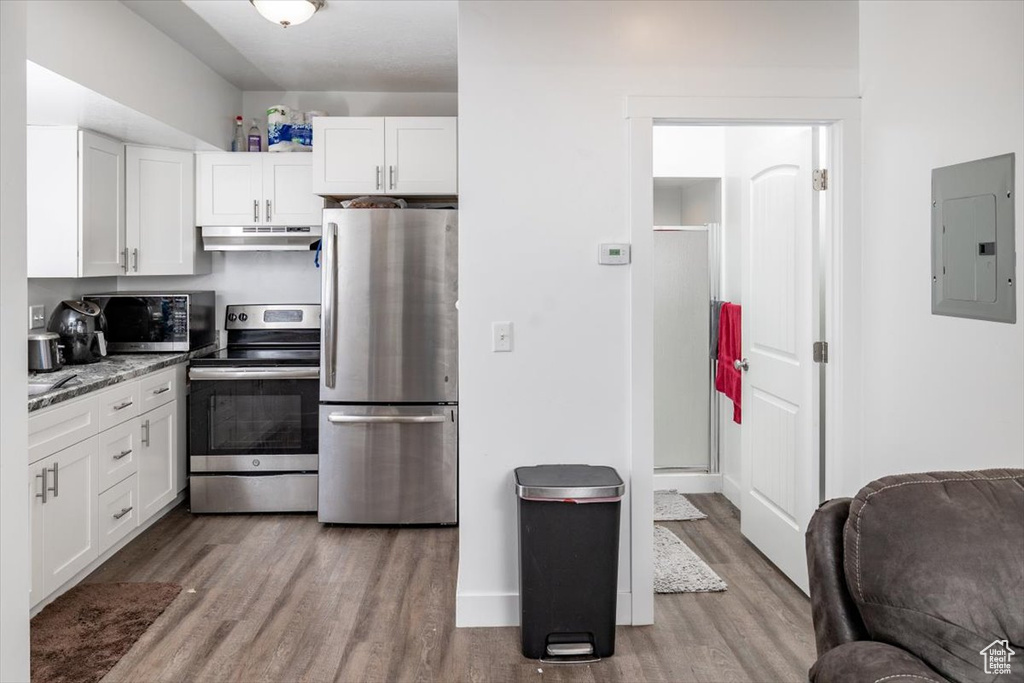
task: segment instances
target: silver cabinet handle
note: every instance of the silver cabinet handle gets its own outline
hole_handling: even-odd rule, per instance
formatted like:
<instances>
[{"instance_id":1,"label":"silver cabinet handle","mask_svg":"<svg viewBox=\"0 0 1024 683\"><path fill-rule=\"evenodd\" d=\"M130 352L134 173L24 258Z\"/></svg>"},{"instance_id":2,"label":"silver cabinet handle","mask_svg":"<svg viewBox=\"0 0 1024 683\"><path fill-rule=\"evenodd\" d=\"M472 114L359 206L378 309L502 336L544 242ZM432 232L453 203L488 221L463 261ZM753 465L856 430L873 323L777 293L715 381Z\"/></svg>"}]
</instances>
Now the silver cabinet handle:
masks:
<instances>
[{"instance_id":1,"label":"silver cabinet handle","mask_svg":"<svg viewBox=\"0 0 1024 683\"><path fill-rule=\"evenodd\" d=\"M133 508L133 506L129 506L122 509L119 513L115 513L112 515L114 519L120 519L130 512Z\"/></svg>"},{"instance_id":2,"label":"silver cabinet handle","mask_svg":"<svg viewBox=\"0 0 1024 683\"><path fill-rule=\"evenodd\" d=\"M749 364L748 359L745 358L741 359L735 359L733 363L734 369L745 372L749 370Z\"/></svg>"},{"instance_id":3,"label":"silver cabinet handle","mask_svg":"<svg viewBox=\"0 0 1024 683\"><path fill-rule=\"evenodd\" d=\"M118 454L113 456L113 460L118 460L122 459L132 453L132 449L125 449Z\"/></svg>"},{"instance_id":4,"label":"silver cabinet handle","mask_svg":"<svg viewBox=\"0 0 1024 683\"><path fill-rule=\"evenodd\" d=\"M254 223L259 223L259 203L257 199L253 199L253 205L254 209L253 218Z\"/></svg>"},{"instance_id":5,"label":"silver cabinet handle","mask_svg":"<svg viewBox=\"0 0 1024 683\"><path fill-rule=\"evenodd\" d=\"M142 438L142 445L149 447L150 443L150 422L147 418L142 424L143 433Z\"/></svg>"},{"instance_id":6,"label":"silver cabinet handle","mask_svg":"<svg viewBox=\"0 0 1024 683\"><path fill-rule=\"evenodd\" d=\"M392 164L388 166L389 174L389 189L395 189L395 178L394 180L395 172L395 168Z\"/></svg>"},{"instance_id":7,"label":"silver cabinet handle","mask_svg":"<svg viewBox=\"0 0 1024 683\"><path fill-rule=\"evenodd\" d=\"M126 275L128 273L129 265L129 250L127 246L123 250L123 271Z\"/></svg>"},{"instance_id":8,"label":"silver cabinet handle","mask_svg":"<svg viewBox=\"0 0 1024 683\"><path fill-rule=\"evenodd\" d=\"M59 474L59 463L54 462L52 470L53 476L53 486L49 489L53 492L53 497L56 498L59 496L58 488Z\"/></svg>"},{"instance_id":9,"label":"silver cabinet handle","mask_svg":"<svg viewBox=\"0 0 1024 683\"><path fill-rule=\"evenodd\" d=\"M199 367L189 369L189 380L269 380L292 379L317 379L319 375L319 368L314 367L304 368L251 369L211 368Z\"/></svg>"},{"instance_id":10,"label":"silver cabinet handle","mask_svg":"<svg viewBox=\"0 0 1024 683\"><path fill-rule=\"evenodd\" d=\"M382 166L378 165L376 168L376 189L380 190L382 187L382 181L383 171Z\"/></svg>"},{"instance_id":11,"label":"silver cabinet handle","mask_svg":"<svg viewBox=\"0 0 1024 683\"><path fill-rule=\"evenodd\" d=\"M328 421L334 424L411 424L434 423L446 422L447 418L443 415L411 416L361 416L337 414L335 413L328 416Z\"/></svg>"},{"instance_id":12,"label":"silver cabinet handle","mask_svg":"<svg viewBox=\"0 0 1024 683\"><path fill-rule=\"evenodd\" d=\"M112 407L113 410L118 411L133 405L133 400L128 400Z\"/></svg>"},{"instance_id":13,"label":"silver cabinet handle","mask_svg":"<svg viewBox=\"0 0 1024 683\"><path fill-rule=\"evenodd\" d=\"M323 337L322 341L326 373L325 384L327 388L334 388L336 377L336 318L337 280L337 237L338 227L336 223L328 223L327 228L326 242L323 249L323 303L322 313Z\"/></svg>"},{"instance_id":14,"label":"silver cabinet handle","mask_svg":"<svg viewBox=\"0 0 1024 683\"><path fill-rule=\"evenodd\" d=\"M48 469L45 467L43 467L40 474L35 475L37 478L42 478L42 492L36 494L36 498L41 498L44 505L47 501L47 477Z\"/></svg>"},{"instance_id":15,"label":"silver cabinet handle","mask_svg":"<svg viewBox=\"0 0 1024 683\"><path fill-rule=\"evenodd\" d=\"M157 389L152 392L152 395L159 395L167 392L170 391L170 387L164 387Z\"/></svg>"},{"instance_id":16,"label":"silver cabinet handle","mask_svg":"<svg viewBox=\"0 0 1024 683\"><path fill-rule=\"evenodd\" d=\"M133 263L133 271L138 273L138 268L139 252L138 248L134 248L132 251Z\"/></svg>"},{"instance_id":17,"label":"silver cabinet handle","mask_svg":"<svg viewBox=\"0 0 1024 683\"><path fill-rule=\"evenodd\" d=\"M266 199L266 204L265 219L267 223L271 223L271 208L272 204L270 199Z\"/></svg>"}]
</instances>

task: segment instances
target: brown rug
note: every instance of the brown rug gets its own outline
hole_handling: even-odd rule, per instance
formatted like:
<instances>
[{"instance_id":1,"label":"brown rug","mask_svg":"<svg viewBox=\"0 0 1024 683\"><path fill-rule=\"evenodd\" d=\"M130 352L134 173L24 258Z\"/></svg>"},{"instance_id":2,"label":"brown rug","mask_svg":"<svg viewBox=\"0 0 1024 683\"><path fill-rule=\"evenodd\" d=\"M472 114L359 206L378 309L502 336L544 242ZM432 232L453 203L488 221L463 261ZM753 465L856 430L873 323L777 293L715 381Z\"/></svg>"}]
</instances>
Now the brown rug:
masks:
<instances>
[{"instance_id":1,"label":"brown rug","mask_svg":"<svg viewBox=\"0 0 1024 683\"><path fill-rule=\"evenodd\" d=\"M168 583L98 583L78 585L55 600L31 620L31 683L94 683L102 678L124 655L181 591L181 586Z\"/></svg>"}]
</instances>

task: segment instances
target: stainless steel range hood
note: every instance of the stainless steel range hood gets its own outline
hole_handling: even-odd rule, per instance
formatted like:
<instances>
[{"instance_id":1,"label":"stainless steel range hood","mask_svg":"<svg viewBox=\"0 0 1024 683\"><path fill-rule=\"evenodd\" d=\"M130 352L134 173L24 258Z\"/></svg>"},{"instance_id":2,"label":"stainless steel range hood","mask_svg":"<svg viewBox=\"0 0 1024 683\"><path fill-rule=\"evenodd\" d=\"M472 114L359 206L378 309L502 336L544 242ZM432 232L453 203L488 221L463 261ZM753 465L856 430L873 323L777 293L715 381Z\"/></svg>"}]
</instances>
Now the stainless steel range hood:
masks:
<instances>
[{"instance_id":1,"label":"stainless steel range hood","mask_svg":"<svg viewBox=\"0 0 1024 683\"><path fill-rule=\"evenodd\" d=\"M322 237L322 225L297 227L293 226L204 226L201 230L204 250L209 251L306 251Z\"/></svg>"}]
</instances>

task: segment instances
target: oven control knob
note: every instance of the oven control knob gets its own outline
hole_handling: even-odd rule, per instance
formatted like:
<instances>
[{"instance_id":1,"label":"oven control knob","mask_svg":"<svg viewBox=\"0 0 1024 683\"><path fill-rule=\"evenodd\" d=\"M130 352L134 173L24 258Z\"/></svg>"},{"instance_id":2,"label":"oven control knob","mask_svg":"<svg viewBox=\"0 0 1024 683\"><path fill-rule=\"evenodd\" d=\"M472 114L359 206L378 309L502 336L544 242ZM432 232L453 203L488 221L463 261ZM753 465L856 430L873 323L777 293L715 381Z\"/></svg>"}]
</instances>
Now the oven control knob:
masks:
<instances>
[{"instance_id":1,"label":"oven control knob","mask_svg":"<svg viewBox=\"0 0 1024 683\"><path fill-rule=\"evenodd\" d=\"M228 316L228 320L232 322L236 320L238 316L234 313L230 313Z\"/></svg>"},{"instance_id":2,"label":"oven control knob","mask_svg":"<svg viewBox=\"0 0 1024 683\"><path fill-rule=\"evenodd\" d=\"M260 464L260 460L258 459L253 459L252 463L254 467L258 467Z\"/></svg>"},{"instance_id":3,"label":"oven control knob","mask_svg":"<svg viewBox=\"0 0 1024 683\"><path fill-rule=\"evenodd\" d=\"M248 315L246 313L242 313L238 315L238 319L243 322L244 322L248 319Z\"/></svg>"}]
</instances>

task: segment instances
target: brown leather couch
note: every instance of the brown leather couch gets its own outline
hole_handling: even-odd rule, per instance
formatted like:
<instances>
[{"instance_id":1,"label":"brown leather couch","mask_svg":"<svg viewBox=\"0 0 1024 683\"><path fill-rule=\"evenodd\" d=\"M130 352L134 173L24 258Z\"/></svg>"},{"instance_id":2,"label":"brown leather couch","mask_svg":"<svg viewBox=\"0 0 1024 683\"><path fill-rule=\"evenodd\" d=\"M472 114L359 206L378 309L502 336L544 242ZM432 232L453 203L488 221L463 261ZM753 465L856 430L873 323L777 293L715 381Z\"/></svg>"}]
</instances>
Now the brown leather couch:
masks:
<instances>
[{"instance_id":1,"label":"brown leather couch","mask_svg":"<svg viewBox=\"0 0 1024 683\"><path fill-rule=\"evenodd\" d=\"M890 476L868 484L853 498L834 499L823 504L811 519L806 536L811 599L818 658L808 674L812 683L919 683L935 681L1010 683L1024 681L1024 469L1002 469L967 472L939 472ZM993 670L1000 656L1009 657L1010 674L985 673L986 657L991 656Z\"/></svg>"}]
</instances>

